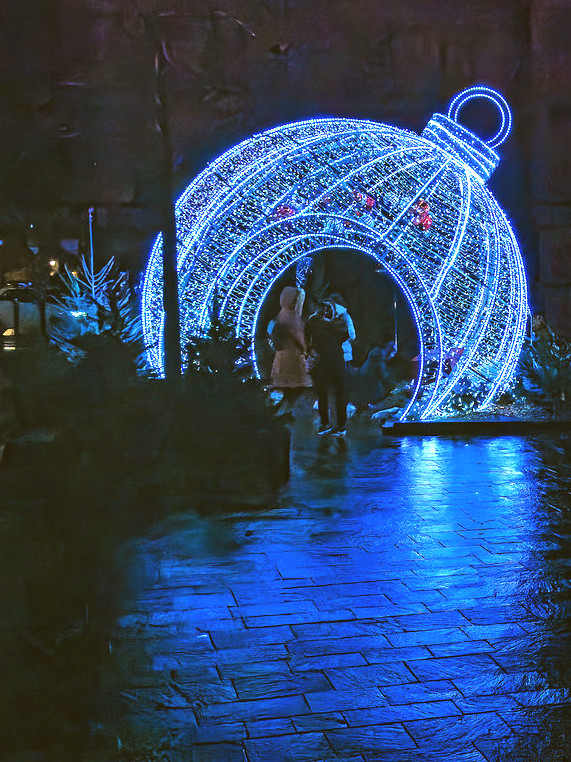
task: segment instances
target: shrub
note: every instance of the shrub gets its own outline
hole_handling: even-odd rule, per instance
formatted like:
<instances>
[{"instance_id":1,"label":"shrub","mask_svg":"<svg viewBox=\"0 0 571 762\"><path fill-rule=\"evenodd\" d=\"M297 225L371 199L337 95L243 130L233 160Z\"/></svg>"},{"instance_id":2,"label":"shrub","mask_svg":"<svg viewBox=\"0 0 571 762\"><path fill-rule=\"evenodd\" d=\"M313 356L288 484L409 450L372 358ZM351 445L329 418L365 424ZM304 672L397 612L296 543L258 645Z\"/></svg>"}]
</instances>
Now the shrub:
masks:
<instances>
[{"instance_id":1,"label":"shrub","mask_svg":"<svg viewBox=\"0 0 571 762\"><path fill-rule=\"evenodd\" d=\"M513 394L530 400L541 405L553 414L560 414L568 403L571 395L571 340L558 336L550 327L542 316L536 316L533 321L534 340L526 342L520 358Z\"/></svg>"}]
</instances>

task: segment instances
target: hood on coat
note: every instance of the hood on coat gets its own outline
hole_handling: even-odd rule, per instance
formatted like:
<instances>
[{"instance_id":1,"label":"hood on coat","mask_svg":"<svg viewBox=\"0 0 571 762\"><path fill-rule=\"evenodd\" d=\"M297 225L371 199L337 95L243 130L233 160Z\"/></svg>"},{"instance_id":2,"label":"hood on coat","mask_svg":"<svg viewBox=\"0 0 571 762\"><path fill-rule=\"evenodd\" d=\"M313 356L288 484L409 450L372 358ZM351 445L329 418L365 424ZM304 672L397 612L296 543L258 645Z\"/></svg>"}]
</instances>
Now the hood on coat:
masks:
<instances>
[{"instance_id":1,"label":"hood on coat","mask_svg":"<svg viewBox=\"0 0 571 762\"><path fill-rule=\"evenodd\" d=\"M293 287L288 286L283 289L280 296L280 307L287 310L301 312L302 307L305 294L304 294L303 290Z\"/></svg>"}]
</instances>

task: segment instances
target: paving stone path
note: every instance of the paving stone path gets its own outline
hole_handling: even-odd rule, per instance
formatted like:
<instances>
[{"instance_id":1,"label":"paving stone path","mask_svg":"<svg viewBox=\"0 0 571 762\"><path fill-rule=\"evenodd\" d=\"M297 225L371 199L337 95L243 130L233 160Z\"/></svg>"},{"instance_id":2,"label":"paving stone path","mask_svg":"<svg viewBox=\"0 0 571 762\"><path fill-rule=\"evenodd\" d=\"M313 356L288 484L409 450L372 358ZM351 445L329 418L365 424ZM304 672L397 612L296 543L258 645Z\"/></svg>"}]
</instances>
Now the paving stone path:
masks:
<instances>
[{"instance_id":1,"label":"paving stone path","mask_svg":"<svg viewBox=\"0 0 571 762\"><path fill-rule=\"evenodd\" d=\"M355 431L347 443L318 439L302 426L295 432L292 479L279 509L203 521L179 516L126 549L132 592L119 619L113 645L124 674L117 742L137 759L267 762L325 760L403 762L468 762L570 759L571 673L568 660L569 578L569 470L563 459L552 465L552 446L517 438L458 440L432 438L383 441L369 433Z\"/></svg>"}]
</instances>

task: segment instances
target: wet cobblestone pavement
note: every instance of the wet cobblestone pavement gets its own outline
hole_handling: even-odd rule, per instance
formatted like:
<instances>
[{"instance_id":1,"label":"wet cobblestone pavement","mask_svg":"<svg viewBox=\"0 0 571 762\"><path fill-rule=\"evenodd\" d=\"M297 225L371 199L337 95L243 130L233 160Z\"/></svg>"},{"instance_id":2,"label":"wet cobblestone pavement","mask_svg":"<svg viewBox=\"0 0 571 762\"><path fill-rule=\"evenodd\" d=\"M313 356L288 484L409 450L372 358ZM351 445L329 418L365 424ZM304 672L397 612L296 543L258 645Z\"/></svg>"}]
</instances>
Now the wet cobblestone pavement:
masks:
<instances>
[{"instance_id":1,"label":"wet cobblestone pavement","mask_svg":"<svg viewBox=\"0 0 571 762\"><path fill-rule=\"evenodd\" d=\"M114 654L121 670L120 704L115 721L119 745L129 759L271 762L325 760L402 762L439 761L571 760L571 669L569 648L571 529L569 498L569 461L560 441L543 442L519 438L382 440L377 434L354 430L347 443L318 438L300 424L294 434L293 473L279 509L207 520L178 516L125 549L131 589L113 639Z\"/></svg>"}]
</instances>

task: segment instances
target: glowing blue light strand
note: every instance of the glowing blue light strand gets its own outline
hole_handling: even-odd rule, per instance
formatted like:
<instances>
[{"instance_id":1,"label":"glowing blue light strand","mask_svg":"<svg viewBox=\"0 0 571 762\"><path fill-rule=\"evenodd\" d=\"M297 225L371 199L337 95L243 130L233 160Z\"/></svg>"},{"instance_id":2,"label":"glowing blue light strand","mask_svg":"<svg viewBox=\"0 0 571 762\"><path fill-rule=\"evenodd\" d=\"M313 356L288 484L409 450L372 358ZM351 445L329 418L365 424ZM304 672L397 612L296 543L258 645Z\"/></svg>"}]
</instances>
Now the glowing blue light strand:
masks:
<instances>
[{"instance_id":1,"label":"glowing blue light strand","mask_svg":"<svg viewBox=\"0 0 571 762\"><path fill-rule=\"evenodd\" d=\"M224 275L230 268L242 250L257 238L271 230L279 229L285 221L276 221L268 224L256 231L248 238L239 242L227 258L222 271L212 283L209 294L204 302L202 312L199 319L199 332L204 332L208 319L208 305L218 284ZM403 153L403 148L380 156L359 168L359 172L370 166L374 166L379 160L393 157ZM357 171L352 171L340 181L333 184L328 192L332 193L336 188L346 183L355 175ZM305 215L301 212L288 218L286 224L292 225ZM306 212L324 198L326 194L322 194L305 208ZM419 160L406 165L397 170L393 174L413 166L418 166ZM351 223L354 221L339 214L335 216L341 221Z\"/></svg>"},{"instance_id":2,"label":"glowing blue light strand","mask_svg":"<svg viewBox=\"0 0 571 762\"><path fill-rule=\"evenodd\" d=\"M339 248L343 243L345 248L360 250L368 253L391 272L409 299L419 334L419 339L421 347L421 367L413 396L401 416L405 416L413 404L422 380L422 375L424 367L424 341L422 323L426 324L426 320L421 320L421 315L412 296L413 291L407 284L400 275L398 269L393 268L386 260L379 257L366 243L362 242L360 247L354 245L352 240L341 237L338 241L328 240L332 248ZM420 277L410 262L406 261L406 263L414 274L417 298L420 291L425 294L428 307L431 311L429 322L434 326L436 338L436 348L441 366L442 352L440 330L437 316L433 309L427 290ZM277 276L273 277L270 281L262 297L259 301L257 315L265 300L267 294ZM310 241L310 236L306 234L291 242L294 246L300 241ZM259 371L254 351L253 360L256 373L259 377ZM428 399L429 403L433 399L437 387L433 387L432 392ZM311 251L322 249L327 243L327 237L322 244ZM298 257L304 256L308 250L304 250ZM279 252L273 256L274 260L279 256ZM263 270L258 273L256 277L260 277ZM257 325L257 316L254 321L254 326ZM371 242L377 245L378 239ZM255 336L255 327L251 336ZM285 266L278 271L283 272ZM402 252L398 251L400 257Z\"/></svg>"},{"instance_id":3,"label":"glowing blue light strand","mask_svg":"<svg viewBox=\"0 0 571 762\"><path fill-rule=\"evenodd\" d=\"M143 328L146 345L151 347L150 352L155 362L160 362L159 350L154 348L156 344L152 320L148 306L152 302L153 292L161 282L161 276L156 272L160 270L160 257L162 249L162 240L160 235L155 242L145 277L143 291L143 304L148 308L143 310ZM250 144L258 141L259 135L251 139L247 139L228 151L207 167L188 187L176 204L177 222L180 222L180 213L191 196L192 192L197 190L207 179L224 171L224 165L229 163L237 156ZM323 120L307 120L294 125L299 129L317 125L321 128L318 139L322 139L323 129ZM267 140L276 134L281 135L288 130L284 128L279 127L264 134ZM241 174L247 176L251 170L250 164L246 164L245 169ZM356 120L344 120L343 124L354 125ZM183 244L183 252L179 260L179 265L186 254L185 247ZM295 150L299 150L299 142L291 141ZM365 123L365 125L371 125L376 127L375 123ZM334 120L328 120L333 124Z\"/></svg>"},{"instance_id":4,"label":"glowing blue light strand","mask_svg":"<svg viewBox=\"0 0 571 762\"><path fill-rule=\"evenodd\" d=\"M233 178L232 187L232 194L237 196L244 187L250 189L255 183L256 179L265 177L271 172L273 168L286 162L289 158L299 156L313 144L317 144L323 141L323 136L319 135L304 142L294 144L289 151L284 153L277 150L268 156L261 157L253 166L249 165L238 176ZM227 212L232 209L228 205L228 189L226 188L204 208L201 215L196 219L190 236L184 242L184 247L197 242L209 221L212 217L218 215L223 207ZM340 140L355 133L350 131L343 131L338 136ZM287 195L292 191L290 189L283 195ZM218 199L218 204L213 203Z\"/></svg>"},{"instance_id":5,"label":"glowing blue light strand","mask_svg":"<svg viewBox=\"0 0 571 762\"><path fill-rule=\"evenodd\" d=\"M500 346L495 356L495 363L500 366L501 370L494 380L490 389L482 404L483 409L492 402L499 390L503 381L510 370L511 364L511 356L514 346L514 338L517 340L517 325L516 328L516 337L513 337L510 344L510 334L513 329L508 319L503 329ZM519 288L520 284L517 281L517 274L514 270L514 266L513 257L508 249L506 258L509 269L509 278L511 294L516 298L522 296ZM496 233L499 239L502 234L500 228L500 220L496 210L497 206L494 201L490 199L490 211ZM513 313L510 309L511 315L509 317L513 319ZM506 228L502 226L504 233Z\"/></svg>"},{"instance_id":6,"label":"glowing blue light strand","mask_svg":"<svg viewBox=\"0 0 571 762\"><path fill-rule=\"evenodd\" d=\"M376 165L379 161L402 154L406 149L401 148L395 151L390 151L384 154L377 156L371 161L350 172L339 181L335 183L329 188L314 199L299 213L287 219L287 224L292 224L302 216L303 212L307 213L311 209L318 205L328 194L332 194L335 190L348 182L358 173L362 173L369 167ZM218 276L220 280L228 270L243 248L247 246L252 240L270 230L284 224L283 220L268 224L260 230L258 230L248 238L240 242L232 251L225 263L224 268ZM206 299L199 322L199 331L204 329L208 306L208 298ZM410 167L418 166L419 160L407 164L390 174L387 179L400 172L405 170ZM217 284L213 283L209 296L211 297ZM338 215L338 219L345 219Z\"/></svg>"},{"instance_id":7,"label":"glowing blue light strand","mask_svg":"<svg viewBox=\"0 0 571 762\"><path fill-rule=\"evenodd\" d=\"M435 113L421 137L395 127L359 120L313 119L275 128L242 142L214 161L191 183L176 204L179 243L178 258L182 308L181 345L192 335L208 330L212 295L218 292L222 312L236 321L236 331L249 335L256 367L254 344L261 306L277 277L307 252L339 247L364 251L383 265L399 285L408 301L419 332L421 367L415 391L402 416L422 418L447 408L466 374L485 384L485 405L510 381L523 338L527 312L525 275L513 231L483 184L500 160L492 149L503 141L511 128L511 115L505 101L489 88L470 88L453 99L447 116ZM144 332L150 364L161 374L163 324L161 255L162 243L159 236L153 246L142 290ZM485 142L456 122L462 106L474 97L486 97L500 108L501 124L496 136ZM430 199L433 228L426 234L414 229L410 215L411 205L420 198ZM457 345L465 348L451 375L443 374L444 352ZM355 188L378 200L374 211L362 208L350 195ZM293 202L296 213L285 219L267 222L272 209ZM419 397L420 389L428 384L425 355L429 350L437 360L436 377ZM481 224L494 231L492 244L478 232ZM388 194L389 212L377 205ZM328 199L327 213L317 209Z\"/></svg>"},{"instance_id":8,"label":"glowing blue light strand","mask_svg":"<svg viewBox=\"0 0 571 762\"><path fill-rule=\"evenodd\" d=\"M484 409L504 387L510 380L516 365L525 333L525 315L527 311L527 293L525 276L523 270L523 264L510 225L496 203L492 199L493 207L492 212L496 226L501 226L509 237L511 246L507 247L507 259L510 269L510 288L512 299L512 305L516 307L515 316L512 308L510 318L516 320L516 324L513 328L508 324L502 338L502 342L498 355L498 360L501 370L482 405Z\"/></svg>"},{"instance_id":9,"label":"glowing blue light strand","mask_svg":"<svg viewBox=\"0 0 571 762\"><path fill-rule=\"evenodd\" d=\"M498 107L501 117L501 124L499 129L495 136L489 140L485 141L491 148L495 148L505 141L511 130L512 122L512 116L510 108L503 96L497 90L483 86L474 86L463 91L457 94L450 104L448 114L450 119L457 121L459 112L463 105L474 98L484 98L492 102Z\"/></svg>"},{"instance_id":10,"label":"glowing blue light strand","mask_svg":"<svg viewBox=\"0 0 571 762\"><path fill-rule=\"evenodd\" d=\"M237 332L241 332L242 315L245 307L248 302L250 296L250 292L256 284L256 280L265 272L266 266L262 265L254 273L254 279L250 284L250 286L243 299L238 318ZM271 258L274 260L279 258L285 249L295 247L302 241L307 242L314 236L307 233L298 236L294 239L289 239L286 245L278 249L277 253L273 254ZM319 235L322 243L318 248L326 248L328 240L332 246L337 246L339 242L327 236ZM352 248L354 247L354 242L350 240L345 242ZM307 254L307 249L304 249L300 256ZM267 266L273 265L271 260Z\"/></svg>"},{"instance_id":11,"label":"glowing blue light strand","mask_svg":"<svg viewBox=\"0 0 571 762\"><path fill-rule=\"evenodd\" d=\"M419 320L419 316L417 304L413 295L404 282L397 271L393 269L384 262L378 259L377 255L372 250L367 253L386 267L388 271L401 287L411 307L418 328ZM259 317L261 309L275 281L292 265L290 261L283 266L273 278L259 300L253 323L252 334L252 345L258 332ZM420 365L418 378L412 391L410 400L404 409L401 414L400 419L404 419L415 401L421 385L424 368L424 349L422 337L422 333L419 332L420 352ZM354 247L346 241L342 239L338 244L331 244L331 248L354 249L363 253L363 249ZM257 359L254 351L252 351L256 376L260 379L261 375L257 362ZM318 247L313 251L317 251L322 247ZM300 257L306 255L301 253Z\"/></svg>"},{"instance_id":12,"label":"glowing blue light strand","mask_svg":"<svg viewBox=\"0 0 571 762\"><path fill-rule=\"evenodd\" d=\"M241 242L233 251L227 261L229 267L243 249L257 237L256 233L251 238ZM295 220L307 215L310 210L314 209L325 194L320 194L320 196L308 204L303 211L306 214L299 214L287 219L291 225ZM396 174L414 166L418 166L418 160L405 165L396 170L383 178L383 182L389 179ZM242 276L242 272L252 266L252 261L259 262L263 254L255 256L255 260L250 260L236 277L234 282L237 282ZM353 223L352 219L338 213L332 218L341 223ZM273 227L279 227L284 222L274 222L257 232L261 234ZM402 153L402 150L383 155L378 158L385 158ZM377 186L367 187L367 192L374 195ZM225 302L230 298L230 293L233 288L233 283L229 287ZM337 183L328 191L330 192L341 183ZM374 165L378 161L374 161L365 166ZM207 305L207 300L202 315L204 316ZM350 177L355 173L350 173L348 177ZM346 182L345 178L342 182Z\"/></svg>"},{"instance_id":13,"label":"glowing blue light strand","mask_svg":"<svg viewBox=\"0 0 571 762\"><path fill-rule=\"evenodd\" d=\"M452 121L446 116L439 114L434 114L427 126L423 131L422 136L437 145L444 154L463 164L468 171L481 181L485 182L490 176L499 162L499 156L485 143L464 127Z\"/></svg>"},{"instance_id":14,"label":"glowing blue light strand","mask_svg":"<svg viewBox=\"0 0 571 762\"><path fill-rule=\"evenodd\" d=\"M498 284L499 262L497 246L492 249L496 253L493 258L494 268L493 285L491 290L484 288L480 289L477 303L468 326L458 340L458 346L466 349L459 361L458 366L445 390L429 413L433 412L448 399L466 372L471 368L473 360L486 334L487 327L492 315L491 308L495 301ZM483 282L486 283L489 269L492 248L489 244L489 235L486 239L486 263ZM481 322L472 342L468 341L477 320ZM489 308L483 310L483 321L481 313L485 300Z\"/></svg>"},{"instance_id":15,"label":"glowing blue light strand","mask_svg":"<svg viewBox=\"0 0 571 762\"><path fill-rule=\"evenodd\" d=\"M454 265L464 238L469 218L471 207L471 185L470 180L465 170L459 173L458 178L460 185L461 208L459 214L459 224L456 228L454 239L443 265L431 290L431 298L437 299L441 286L450 270Z\"/></svg>"}]
</instances>

